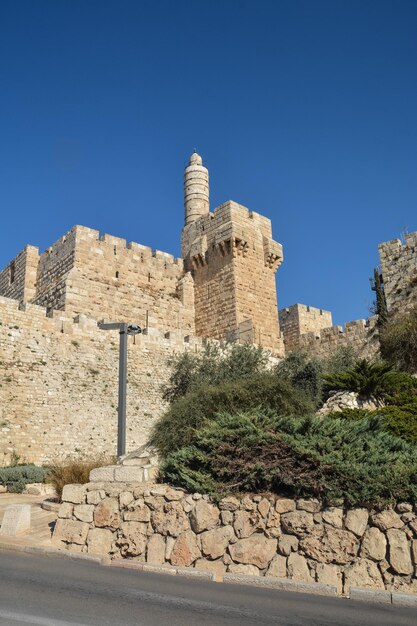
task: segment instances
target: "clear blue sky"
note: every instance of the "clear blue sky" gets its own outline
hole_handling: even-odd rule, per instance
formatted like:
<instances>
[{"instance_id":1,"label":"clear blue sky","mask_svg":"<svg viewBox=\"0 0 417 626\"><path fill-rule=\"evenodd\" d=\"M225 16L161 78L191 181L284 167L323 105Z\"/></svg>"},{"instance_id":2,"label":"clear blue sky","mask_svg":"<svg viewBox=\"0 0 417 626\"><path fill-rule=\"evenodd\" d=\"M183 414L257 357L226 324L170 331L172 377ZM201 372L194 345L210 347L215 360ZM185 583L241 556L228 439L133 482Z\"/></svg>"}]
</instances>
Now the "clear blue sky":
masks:
<instances>
[{"instance_id":1,"label":"clear blue sky","mask_svg":"<svg viewBox=\"0 0 417 626\"><path fill-rule=\"evenodd\" d=\"M366 316L372 299L368 279L377 260L377 243L398 237L405 228L417 231L417 0L238 0L199 2L192 0L2 0L0 7L0 193L1 225L0 266L5 265L27 242L45 249L76 222L179 255L179 239L183 221L182 166L195 147L210 169L212 208L230 198L272 218L275 238L284 245L285 260L277 275L279 307L299 302L332 310L337 323Z\"/></svg>"}]
</instances>

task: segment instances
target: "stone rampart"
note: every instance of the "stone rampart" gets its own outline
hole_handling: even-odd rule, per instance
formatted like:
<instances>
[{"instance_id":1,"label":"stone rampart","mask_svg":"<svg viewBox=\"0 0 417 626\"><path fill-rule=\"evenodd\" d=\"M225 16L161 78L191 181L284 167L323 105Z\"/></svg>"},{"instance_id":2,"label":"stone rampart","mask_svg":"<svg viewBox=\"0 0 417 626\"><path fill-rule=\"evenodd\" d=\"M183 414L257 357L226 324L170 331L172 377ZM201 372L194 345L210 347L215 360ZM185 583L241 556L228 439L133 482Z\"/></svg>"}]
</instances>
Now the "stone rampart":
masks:
<instances>
[{"instance_id":1,"label":"stone rampart","mask_svg":"<svg viewBox=\"0 0 417 626\"><path fill-rule=\"evenodd\" d=\"M332 312L301 304L296 304L284 309L279 310L279 319L280 327L284 340L285 350L287 354L298 347L300 335L308 333L313 333L318 336L323 328L332 328Z\"/></svg>"},{"instance_id":2,"label":"stone rampart","mask_svg":"<svg viewBox=\"0 0 417 626\"><path fill-rule=\"evenodd\" d=\"M372 317L367 320L356 320L345 324L344 328L338 325L315 332L306 333L300 336L297 342L293 344L293 349L295 348L306 352L311 356L315 356L321 358L327 358L331 356L340 348L351 348L357 357L371 359L377 356L379 348L378 334L376 328L376 318Z\"/></svg>"},{"instance_id":3,"label":"stone rampart","mask_svg":"<svg viewBox=\"0 0 417 626\"><path fill-rule=\"evenodd\" d=\"M394 311L403 310L411 307L417 305L417 232L405 235L403 244L399 239L379 244L379 252L385 295L389 312Z\"/></svg>"},{"instance_id":4,"label":"stone rampart","mask_svg":"<svg viewBox=\"0 0 417 626\"><path fill-rule=\"evenodd\" d=\"M20 305L16 300L0 297L0 465L14 451L30 462L44 463L54 458L76 455L114 454L117 434L118 350L118 331L100 331L95 320L82 315L73 319L58 310L50 314L45 308L32 304ZM151 428L165 407L161 394L161 385L167 382L170 370L168 360L171 355L188 350L201 350L203 340L178 331L165 332L149 327L144 334L128 339L127 451L134 450L146 442Z\"/></svg>"},{"instance_id":5,"label":"stone rampart","mask_svg":"<svg viewBox=\"0 0 417 626\"><path fill-rule=\"evenodd\" d=\"M91 482L86 485L66 485L53 538L58 547L92 555L103 554L115 559L124 558L147 564L197 568L214 572L218 581L226 573L262 576L329 585L346 594L354 587L417 593L417 504L400 503L394 510L377 511L361 508L346 510L340 507L325 507L317 500L291 499L249 494L242 498L226 497L216 504L200 494L191 495L168 486L148 483L107 483Z\"/></svg>"}]
</instances>

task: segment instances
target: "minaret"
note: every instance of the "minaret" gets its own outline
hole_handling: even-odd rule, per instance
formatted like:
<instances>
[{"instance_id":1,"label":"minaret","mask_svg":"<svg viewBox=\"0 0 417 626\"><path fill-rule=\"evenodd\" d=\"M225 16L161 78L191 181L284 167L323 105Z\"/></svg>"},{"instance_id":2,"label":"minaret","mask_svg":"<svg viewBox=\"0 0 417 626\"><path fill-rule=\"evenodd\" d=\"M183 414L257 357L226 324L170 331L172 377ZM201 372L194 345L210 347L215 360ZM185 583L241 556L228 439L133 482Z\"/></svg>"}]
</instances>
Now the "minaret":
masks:
<instances>
[{"instance_id":1,"label":"minaret","mask_svg":"<svg viewBox=\"0 0 417 626\"><path fill-rule=\"evenodd\" d=\"M184 196L185 218L185 226L189 225L203 215L209 213L209 176L207 168L203 166L201 156L194 151L190 158L189 163L184 172Z\"/></svg>"}]
</instances>

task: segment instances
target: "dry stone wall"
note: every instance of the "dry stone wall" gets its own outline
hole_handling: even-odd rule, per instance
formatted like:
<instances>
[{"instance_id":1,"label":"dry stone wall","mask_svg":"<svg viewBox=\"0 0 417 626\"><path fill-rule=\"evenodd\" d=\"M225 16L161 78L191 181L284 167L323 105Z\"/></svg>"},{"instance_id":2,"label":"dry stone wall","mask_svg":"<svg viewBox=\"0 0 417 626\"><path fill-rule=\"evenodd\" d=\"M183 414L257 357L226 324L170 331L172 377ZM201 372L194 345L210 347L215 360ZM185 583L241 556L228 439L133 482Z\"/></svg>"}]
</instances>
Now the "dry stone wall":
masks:
<instances>
[{"instance_id":1,"label":"dry stone wall","mask_svg":"<svg viewBox=\"0 0 417 626\"><path fill-rule=\"evenodd\" d=\"M14 299L0 298L0 464L7 461L13 451L29 461L44 463L54 458L72 455L115 454L117 422L118 358L118 331L100 331L95 320L80 315L75 321L56 311L48 318L44 308L31 304L21 305ZM151 427L164 409L160 388L169 378L168 358L173 354L185 350L201 350L202 340L176 332L165 332L149 328L145 334L129 338L128 359L127 451L140 447L147 440Z\"/></svg>"},{"instance_id":2,"label":"dry stone wall","mask_svg":"<svg viewBox=\"0 0 417 626\"><path fill-rule=\"evenodd\" d=\"M393 510L376 511L363 508L348 510L338 507L324 508L318 500L280 498L258 495L247 495L241 498L226 497L217 504L199 494L192 495L166 485L113 482L109 483L91 482L86 485L66 485L54 533L54 542L62 548L94 555L103 554L153 565L169 565L173 567L191 567L214 572L218 580L226 573L283 578L310 583L317 582L336 587L339 593L348 593L352 587L356 587L417 593L417 504L401 503Z\"/></svg>"}]
</instances>

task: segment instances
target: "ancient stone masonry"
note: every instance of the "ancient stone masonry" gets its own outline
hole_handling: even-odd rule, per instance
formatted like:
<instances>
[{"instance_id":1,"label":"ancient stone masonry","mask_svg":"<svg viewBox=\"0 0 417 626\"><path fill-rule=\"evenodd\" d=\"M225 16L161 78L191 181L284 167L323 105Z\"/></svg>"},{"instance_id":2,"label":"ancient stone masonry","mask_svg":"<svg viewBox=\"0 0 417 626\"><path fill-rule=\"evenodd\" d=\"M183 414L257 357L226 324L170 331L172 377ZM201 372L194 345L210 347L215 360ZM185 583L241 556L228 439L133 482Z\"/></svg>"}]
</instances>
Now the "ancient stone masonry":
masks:
<instances>
[{"instance_id":1,"label":"ancient stone masonry","mask_svg":"<svg viewBox=\"0 0 417 626\"><path fill-rule=\"evenodd\" d=\"M270 220L259 215L230 200L213 211L202 216L184 228L182 240L182 251L186 268L192 271L195 287L195 313L196 333L201 336L220 338L236 335L248 342L261 345L279 355L283 355L283 346L279 328L275 280L275 273L283 259L282 246L272 240Z\"/></svg>"},{"instance_id":2,"label":"ancient stone masonry","mask_svg":"<svg viewBox=\"0 0 417 626\"><path fill-rule=\"evenodd\" d=\"M108 555L113 559L123 558L150 565L166 565L174 568L189 567L213 572L219 581L226 573L292 580L308 583L318 582L336 589L338 593L348 593L355 587L417 593L417 508L415 504L401 503L393 510L378 511L361 508L347 510L340 507L324 507L318 500L292 499L247 494L244 498L226 497L217 504L198 494L191 495L167 485L126 482L91 482L86 485L69 485L64 488L63 499L53 537L55 544L64 549L95 555Z\"/></svg>"},{"instance_id":3,"label":"ancient stone masonry","mask_svg":"<svg viewBox=\"0 0 417 626\"><path fill-rule=\"evenodd\" d=\"M292 306L279 311L279 321L281 330L285 339L285 348L287 352L299 347L300 336L309 333L319 334L322 329L328 328L332 327L332 316L331 312L300 304L296 304Z\"/></svg>"},{"instance_id":4,"label":"ancient stone masonry","mask_svg":"<svg viewBox=\"0 0 417 626\"><path fill-rule=\"evenodd\" d=\"M290 307L279 311L280 328L283 336L286 354L298 348L320 357L330 356L337 348L351 346L359 358L372 358L377 354L379 346L375 317L371 317L367 320L357 320L345 323L344 328L337 326L332 326L332 318L330 312L299 304ZM412 233L405 236L404 244L399 239L379 244L379 250L381 274L387 304L388 312L405 311L417 304L417 233Z\"/></svg>"},{"instance_id":5,"label":"ancient stone masonry","mask_svg":"<svg viewBox=\"0 0 417 626\"><path fill-rule=\"evenodd\" d=\"M417 304L417 232L405 235L405 242L403 243L398 239L384 243L379 245L379 251L384 289L388 308L390 310L403 310L408 308Z\"/></svg>"},{"instance_id":6,"label":"ancient stone masonry","mask_svg":"<svg viewBox=\"0 0 417 626\"><path fill-rule=\"evenodd\" d=\"M48 318L46 308L31 304L19 305L17 300L0 298L0 464L6 462L13 450L29 461L44 463L54 458L75 455L115 454L117 419L118 332L98 330L97 321L82 315L73 319L62 312L56 311ZM169 374L168 360L171 355L188 350L201 350L202 340L177 331L165 332L150 327L144 334L129 338L128 363L127 450L134 450L146 441L152 426L165 407L160 390L161 385L167 381Z\"/></svg>"},{"instance_id":7,"label":"ancient stone masonry","mask_svg":"<svg viewBox=\"0 0 417 626\"><path fill-rule=\"evenodd\" d=\"M367 320L356 320L345 324L344 328L337 325L333 326L331 312L303 305L297 304L279 311L280 325L284 338L286 354L297 349L319 358L325 358L332 354L340 348L351 347L358 358L372 358L376 356L379 348L378 336L376 330L376 316L371 317Z\"/></svg>"},{"instance_id":8,"label":"ancient stone masonry","mask_svg":"<svg viewBox=\"0 0 417 626\"><path fill-rule=\"evenodd\" d=\"M44 462L57 455L97 452L113 453L116 429L117 353L117 333L110 335L98 330L97 320L138 323L147 331L129 344L128 450L146 443L151 426L164 409L160 388L169 376L168 358L175 352L200 349L204 338L262 345L278 358L298 347L316 356L327 356L341 346L352 346L358 355L367 357L376 354L378 342L374 318L347 323L344 328L333 326L330 312L297 304L278 313L275 274L283 259L282 246L273 239L270 220L231 200L210 211L208 171L199 155L194 152L184 173L184 196L185 220L182 235L182 258L78 225L43 252L29 245L0 272L0 453L7 456L14 450L29 460ZM395 241L380 245L381 268L389 309L403 307L417 300L417 233L406 236L405 244Z\"/></svg>"},{"instance_id":9,"label":"ancient stone masonry","mask_svg":"<svg viewBox=\"0 0 417 626\"><path fill-rule=\"evenodd\" d=\"M14 262L16 270L14 291L10 283L10 265L0 275L0 294L43 306L50 310L61 310L72 316L83 314L97 319L110 318L120 321L134 321L142 325L165 330L181 330L192 333L194 329L194 294L192 276L184 273L182 259L176 259L171 255L134 243L126 244L125 240L107 235L99 236L98 231L77 225L73 229L37 258L36 267L34 262L35 248L26 249L24 258L21 253Z\"/></svg>"}]
</instances>

